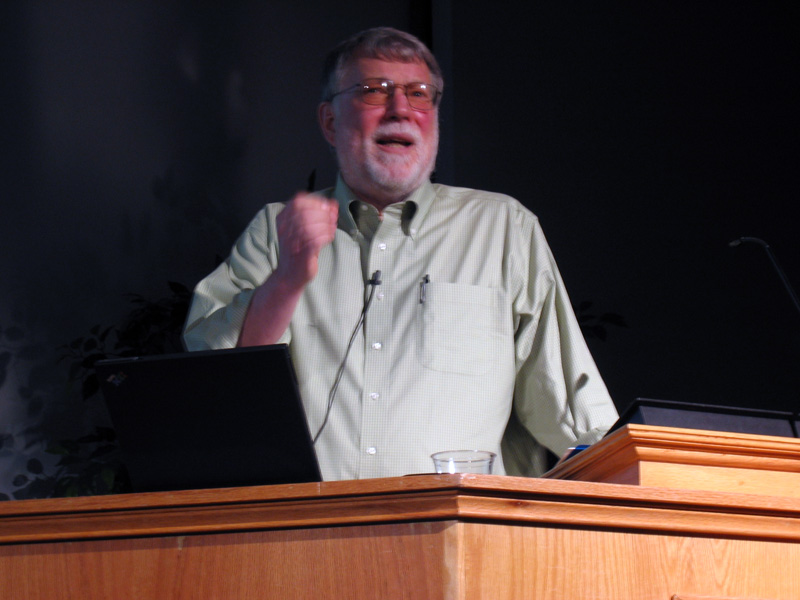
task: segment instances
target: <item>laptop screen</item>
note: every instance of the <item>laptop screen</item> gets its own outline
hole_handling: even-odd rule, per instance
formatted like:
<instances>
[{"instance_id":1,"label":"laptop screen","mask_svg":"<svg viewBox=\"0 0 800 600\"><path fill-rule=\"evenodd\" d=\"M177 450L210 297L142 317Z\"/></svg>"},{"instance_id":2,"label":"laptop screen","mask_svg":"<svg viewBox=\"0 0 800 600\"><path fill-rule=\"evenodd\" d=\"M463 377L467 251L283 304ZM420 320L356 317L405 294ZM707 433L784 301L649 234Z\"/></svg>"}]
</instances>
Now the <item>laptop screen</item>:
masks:
<instances>
[{"instance_id":1,"label":"laptop screen","mask_svg":"<svg viewBox=\"0 0 800 600\"><path fill-rule=\"evenodd\" d=\"M250 348L196 352L99 361L96 366L99 381L134 491L196 489L321 481L320 473L288 348L285 344Z\"/></svg>"}]
</instances>

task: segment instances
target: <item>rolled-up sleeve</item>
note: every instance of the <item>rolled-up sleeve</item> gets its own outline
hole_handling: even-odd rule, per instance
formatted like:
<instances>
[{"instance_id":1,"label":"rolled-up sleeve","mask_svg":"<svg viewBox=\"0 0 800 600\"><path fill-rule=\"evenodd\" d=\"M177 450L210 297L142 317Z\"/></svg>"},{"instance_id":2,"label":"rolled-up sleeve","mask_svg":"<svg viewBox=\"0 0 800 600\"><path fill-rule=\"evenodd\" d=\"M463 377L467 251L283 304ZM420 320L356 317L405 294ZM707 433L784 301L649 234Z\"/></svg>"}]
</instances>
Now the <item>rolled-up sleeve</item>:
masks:
<instances>
[{"instance_id":1,"label":"rolled-up sleeve","mask_svg":"<svg viewBox=\"0 0 800 600\"><path fill-rule=\"evenodd\" d=\"M283 205L268 205L259 212L236 242L229 257L196 286L183 333L184 344L189 351L229 348L236 346L244 319L254 290L266 280L276 267L278 258L277 237L274 226L274 217ZM288 329L279 343L288 343Z\"/></svg>"}]
</instances>

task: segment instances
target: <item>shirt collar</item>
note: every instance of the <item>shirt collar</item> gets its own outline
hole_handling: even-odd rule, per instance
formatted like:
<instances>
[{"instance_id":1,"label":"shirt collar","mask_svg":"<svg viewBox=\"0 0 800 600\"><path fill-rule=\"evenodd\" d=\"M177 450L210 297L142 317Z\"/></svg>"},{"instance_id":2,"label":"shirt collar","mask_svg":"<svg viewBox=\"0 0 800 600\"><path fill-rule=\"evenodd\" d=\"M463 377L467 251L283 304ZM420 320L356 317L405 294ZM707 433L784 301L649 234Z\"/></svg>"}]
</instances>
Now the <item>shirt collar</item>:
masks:
<instances>
[{"instance_id":1,"label":"shirt collar","mask_svg":"<svg viewBox=\"0 0 800 600\"><path fill-rule=\"evenodd\" d=\"M420 227L432 204L436 194L432 183L428 179L404 201L397 204L401 211L401 226L404 233L414 239L419 231ZM359 228L352 214L364 203L358 199L339 174L334 190L334 197L339 205L339 227L354 237L359 236Z\"/></svg>"}]
</instances>

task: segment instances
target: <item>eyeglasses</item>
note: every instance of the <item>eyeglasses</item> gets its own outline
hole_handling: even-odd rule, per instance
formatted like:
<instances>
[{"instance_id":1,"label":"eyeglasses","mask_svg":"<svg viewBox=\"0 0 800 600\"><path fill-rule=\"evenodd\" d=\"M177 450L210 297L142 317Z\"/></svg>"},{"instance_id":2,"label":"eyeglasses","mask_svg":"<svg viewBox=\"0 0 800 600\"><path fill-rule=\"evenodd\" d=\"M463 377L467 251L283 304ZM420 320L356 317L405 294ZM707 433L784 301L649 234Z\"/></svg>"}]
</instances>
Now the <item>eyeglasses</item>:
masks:
<instances>
[{"instance_id":1,"label":"eyeglasses","mask_svg":"<svg viewBox=\"0 0 800 600\"><path fill-rule=\"evenodd\" d=\"M395 89L402 88L410 106L415 109L425 111L434 109L438 101L440 94L439 90L432 84L417 82L405 84L397 84L390 80L376 78L365 80L331 95L329 101L338 95L351 92L355 92L364 103L372 105L386 105L393 96Z\"/></svg>"}]
</instances>

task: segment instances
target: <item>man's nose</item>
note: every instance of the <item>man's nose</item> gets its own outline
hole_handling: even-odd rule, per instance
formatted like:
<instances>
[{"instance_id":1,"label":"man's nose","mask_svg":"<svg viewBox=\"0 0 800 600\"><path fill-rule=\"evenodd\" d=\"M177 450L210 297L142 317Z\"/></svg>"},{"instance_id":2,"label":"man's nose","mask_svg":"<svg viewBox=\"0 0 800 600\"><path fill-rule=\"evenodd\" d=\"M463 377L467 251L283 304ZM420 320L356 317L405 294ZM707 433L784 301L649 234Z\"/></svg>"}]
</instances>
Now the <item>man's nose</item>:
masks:
<instances>
[{"instance_id":1,"label":"man's nose","mask_svg":"<svg viewBox=\"0 0 800 600\"><path fill-rule=\"evenodd\" d=\"M412 110L408 101L405 88L399 86L395 87L386 104L386 117L399 117L404 118L408 116L410 110Z\"/></svg>"}]
</instances>

